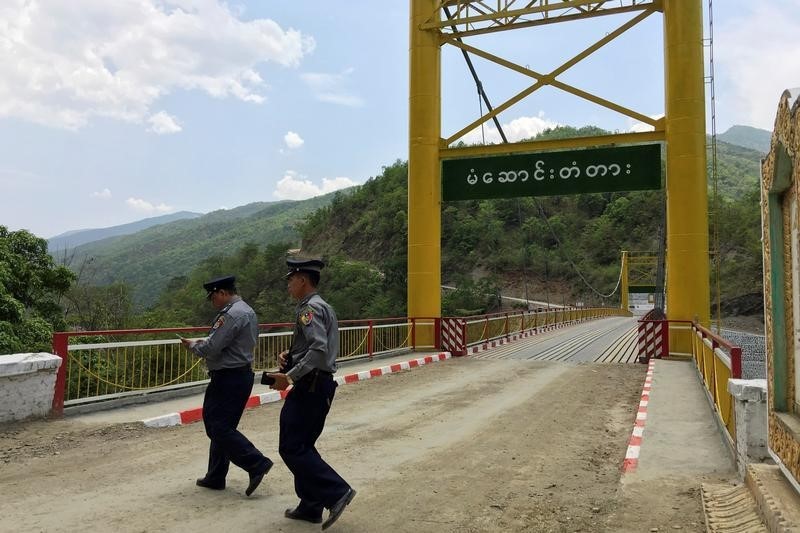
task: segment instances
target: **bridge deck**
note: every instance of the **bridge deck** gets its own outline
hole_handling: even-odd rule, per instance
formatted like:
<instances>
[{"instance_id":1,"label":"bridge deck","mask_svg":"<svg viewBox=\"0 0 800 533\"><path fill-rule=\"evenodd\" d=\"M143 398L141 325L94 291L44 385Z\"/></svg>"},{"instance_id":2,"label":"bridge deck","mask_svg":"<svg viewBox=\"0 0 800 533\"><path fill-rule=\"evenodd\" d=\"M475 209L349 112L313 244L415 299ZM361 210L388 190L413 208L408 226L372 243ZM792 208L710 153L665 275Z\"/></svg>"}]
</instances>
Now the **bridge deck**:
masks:
<instances>
[{"instance_id":1,"label":"bridge deck","mask_svg":"<svg viewBox=\"0 0 800 533\"><path fill-rule=\"evenodd\" d=\"M454 359L341 387L318 446L323 454L359 492L337 526L339 531L417 533L423 532L588 531L703 531L700 481L729 482L736 475L691 362L655 360L648 403L641 403L646 366L630 364L585 364L609 352L629 325L609 319L544 334L536 339L543 353L562 343L559 361L509 357L494 359L471 357ZM243 497L248 475L232 466L226 491L207 491L194 486L194 479L205 472L208 442L201 424L152 430L135 424L86 423L75 418L0 427L0 486L7 487L0 505L0 531L171 531L216 532L222 527L240 532L308 530L283 518L283 510L296 504L291 476L277 455L279 404L270 404L245 412L241 431L278 463L252 498ZM570 334L597 343L594 357L571 348L572 357L563 356ZM641 449L636 470L622 467L634 440ZM646 411L646 425L638 425Z\"/></svg>"},{"instance_id":2,"label":"bridge deck","mask_svg":"<svg viewBox=\"0 0 800 533\"><path fill-rule=\"evenodd\" d=\"M587 362L607 362L632 363L637 361L637 318L614 317L600 320L596 320L518 340L477 354L471 357L482 359L518 359L552 361Z\"/></svg>"}]
</instances>

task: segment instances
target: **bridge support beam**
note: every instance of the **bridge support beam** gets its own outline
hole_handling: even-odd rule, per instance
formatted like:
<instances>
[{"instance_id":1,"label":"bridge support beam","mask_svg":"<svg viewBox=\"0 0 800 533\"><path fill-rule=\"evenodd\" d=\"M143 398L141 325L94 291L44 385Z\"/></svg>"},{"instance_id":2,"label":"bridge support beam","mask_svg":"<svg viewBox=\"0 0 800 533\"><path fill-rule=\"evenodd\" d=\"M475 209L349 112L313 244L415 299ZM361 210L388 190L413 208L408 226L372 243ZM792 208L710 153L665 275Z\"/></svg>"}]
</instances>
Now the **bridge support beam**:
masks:
<instances>
[{"instance_id":1,"label":"bridge support beam","mask_svg":"<svg viewBox=\"0 0 800 533\"><path fill-rule=\"evenodd\" d=\"M670 320L689 320L698 319L703 326L708 326L710 315L708 212L703 50L703 17L701 0L664 0L665 94L667 251L667 315ZM691 353L691 335L671 335L670 344L672 351Z\"/></svg>"},{"instance_id":2,"label":"bridge support beam","mask_svg":"<svg viewBox=\"0 0 800 533\"><path fill-rule=\"evenodd\" d=\"M429 21L432 15L438 17L438 0L410 0L410 23L409 159L408 182L408 317L439 317L441 313L441 182L439 156L441 100L440 57L440 46L437 31L420 29L422 24ZM428 336L427 330L419 330L416 344L425 345L430 343L424 338L420 340L419 335Z\"/></svg>"}]
</instances>

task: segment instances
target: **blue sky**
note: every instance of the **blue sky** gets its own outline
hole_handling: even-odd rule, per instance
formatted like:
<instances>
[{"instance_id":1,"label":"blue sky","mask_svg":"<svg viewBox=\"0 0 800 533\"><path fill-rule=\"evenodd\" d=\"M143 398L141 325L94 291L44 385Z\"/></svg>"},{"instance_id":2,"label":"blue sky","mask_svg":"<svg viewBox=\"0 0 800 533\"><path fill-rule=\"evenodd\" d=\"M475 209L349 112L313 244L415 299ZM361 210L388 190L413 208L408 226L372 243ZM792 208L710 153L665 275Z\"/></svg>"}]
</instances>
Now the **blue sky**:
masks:
<instances>
[{"instance_id":1,"label":"blue sky","mask_svg":"<svg viewBox=\"0 0 800 533\"><path fill-rule=\"evenodd\" d=\"M204 212L253 202L305 198L364 181L381 173L381 167L408 156L408 2L399 0L286 1L148 0L4 0L0 5L0 190L3 198L0 224L49 237L69 230L110 226L180 210ZM735 123L770 129L781 90L800 85L800 13L794 0L714 2L717 123L720 133ZM558 79L652 116L663 113L663 65L660 15L654 15ZM540 72L548 72L627 20L630 15L476 37L466 41ZM515 140L533 135L550 125L593 125L625 132L637 127L633 120L546 87L500 116L505 131ZM476 89L458 49L442 48L442 135L452 134L480 115ZM525 87L528 80L477 58L474 63L494 106ZM490 127L469 134L466 141L495 141L497 132Z\"/></svg>"}]
</instances>

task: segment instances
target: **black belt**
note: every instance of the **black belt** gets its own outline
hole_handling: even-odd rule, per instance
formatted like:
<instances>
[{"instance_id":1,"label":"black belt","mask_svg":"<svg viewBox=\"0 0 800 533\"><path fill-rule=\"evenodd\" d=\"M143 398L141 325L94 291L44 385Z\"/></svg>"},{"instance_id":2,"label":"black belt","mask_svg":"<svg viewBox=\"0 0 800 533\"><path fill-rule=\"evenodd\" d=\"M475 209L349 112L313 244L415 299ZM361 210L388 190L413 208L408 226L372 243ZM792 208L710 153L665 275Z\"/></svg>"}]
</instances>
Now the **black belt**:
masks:
<instances>
[{"instance_id":1,"label":"black belt","mask_svg":"<svg viewBox=\"0 0 800 533\"><path fill-rule=\"evenodd\" d=\"M307 385L310 392L314 392L316 388L316 384L319 378L333 380L333 373L321 370L315 368L300 378L297 382L298 385Z\"/></svg>"},{"instance_id":2,"label":"black belt","mask_svg":"<svg viewBox=\"0 0 800 533\"><path fill-rule=\"evenodd\" d=\"M333 378L334 373L321 370L315 368L310 371L299 379L298 381L302 381L308 379L313 379L317 377Z\"/></svg>"},{"instance_id":3,"label":"black belt","mask_svg":"<svg viewBox=\"0 0 800 533\"><path fill-rule=\"evenodd\" d=\"M252 368L250 364L246 364L238 367L223 368L213 370L209 370L209 373L222 372L252 372Z\"/></svg>"}]
</instances>

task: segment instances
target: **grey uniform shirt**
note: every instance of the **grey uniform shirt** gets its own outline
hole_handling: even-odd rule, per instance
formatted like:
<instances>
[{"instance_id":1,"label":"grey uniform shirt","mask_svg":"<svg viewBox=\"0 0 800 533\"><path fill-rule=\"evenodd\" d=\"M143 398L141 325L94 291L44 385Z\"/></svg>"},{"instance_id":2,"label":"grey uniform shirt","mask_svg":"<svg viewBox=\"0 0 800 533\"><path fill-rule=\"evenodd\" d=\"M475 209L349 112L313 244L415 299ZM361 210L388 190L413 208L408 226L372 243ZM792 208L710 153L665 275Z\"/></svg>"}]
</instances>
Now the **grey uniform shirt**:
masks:
<instances>
[{"instance_id":1,"label":"grey uniform shirt","mask_svg":"<svg viewBox=\"0 0 800 533\"><path fill-rule=\"evenodd\" d=\"M195 342L190 349L195 355L205 358L208 370L215 370L240 367L253 363L253 351L258 335L258 325L256 315L252 308L238 296L234 296L229 304L219 311L209 334L206 338Z\"/></svg>"},{"instance_id":2,"label":"grey uniform shirt","mask_svg":"<svg viewBox=\"0 0 800 533\"><path fill-rule=\"evenodd\" d=\"M292 364L291 369L287 371L287 375L295 382L315 369L327 372L334 373L337 367L336 362L339 351L339 338L338 321L335 313L331 306L316 293L312 293L301 300L295 310L295 323L293 340L288 356Z\"/></svg>"}]
</instances>

